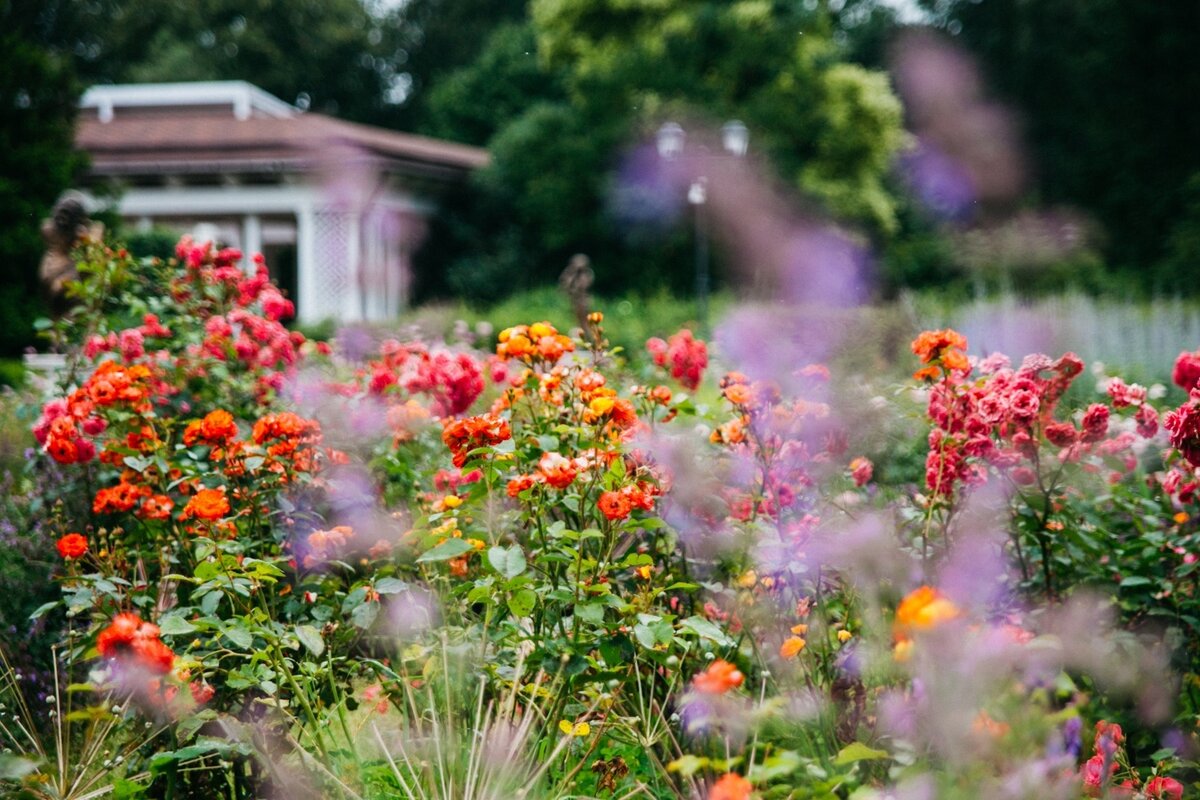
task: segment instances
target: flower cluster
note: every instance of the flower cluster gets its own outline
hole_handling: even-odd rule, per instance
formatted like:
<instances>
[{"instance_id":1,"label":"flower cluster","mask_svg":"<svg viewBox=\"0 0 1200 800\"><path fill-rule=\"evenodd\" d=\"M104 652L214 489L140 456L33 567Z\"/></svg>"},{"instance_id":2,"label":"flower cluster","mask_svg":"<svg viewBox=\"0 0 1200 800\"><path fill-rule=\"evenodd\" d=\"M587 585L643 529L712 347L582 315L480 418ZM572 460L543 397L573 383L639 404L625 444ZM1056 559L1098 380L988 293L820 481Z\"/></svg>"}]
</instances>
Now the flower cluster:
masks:
<instances>
[{"instance_id":1,"label":"flower cluster","mask_svg":"<svg viewBox=\"0 0 1200 800\"><path fill-rule=\"evenodd\" d=\"M669 369L672 376L688 389L694 391L699 385L708 363L707 344L702 340L695 338L690 330L682 329L665 340L655 337L646 341L646 348L657 366Z\"/></svg>"},{"instance_id":2,"label":"flower cluster","mask_svg":"<svg viewBox=\"0 0 1200 800\"><path fill-rule=\"evenodd\" d=\"M1136 772L1130 769L1124 749L1125 735L1120 725L1101 720L1095 726L1093 754L1082 766L1079 775L1085 795L1089 797L1115 797L1132 798L1140 792L1140 796L1154 800L1182 800L1183 786L1178 780L1164 776L1153 776L1142 786Z\"/></svg>"},{"instance_id":3,"label":"flower cluster","mask_svg":"<svg viewBox=\"0 0 1200 800\"><path fill-rule=\"evenodd\" d=\"M1043 441L1056 449L1057 463L1079 462L1087 456L1118 457L1126 472L1137 464L1131 448L1136 438L1129 432L1110 436L1110 420L1113 409L1130 410L1140 436L1150 438L1158 431L1158 413L1146 402L1146 390L1114 378L1108 387L1112 408L1102 403L1089 404L1076 421L1055 418L1060 399L1083 369L1083 362L1071 352L1055 360L1040 354L1027 356L1018 368L1012 368L1006 357L996 354L978 364L979 376L972 379L973 364L953 354L966 346L966 339L952 330L923 333L912 345L923 361L938 361L941 379L930 387L927 414L933 424L926 463L926 486L935 497L951 498L959 484L973 485L985 482L987 465L1005 472L1019 486L1037 482Z\"/></svg>"},{"instance_id":4,"label":"flower cluster","mask_svg":"<svg viewBox=\"0 0 1200 800\"><path fill-rule=\"evenodd\" d=\"M451 451L454 467L462 467L468 459L471 452L477 448L494 446L511 438L511 429L507 420L495 414L490 413L482 415L449 421L443 428L442 440Z\"/></svg>"},{"instance_id":5,"label":"flower cluster","mask_svg":"<svg viewBox=\"0 0 1200 800\"><path fill-rule=\"evenodd\" d=\"M539 322L529 325L521 325L503 330L499 335L499 343L496 349L497 355L502 358L519 360L527 364L554 364L567 353L575 350L575 342L569 337L560 333L548 322Z\"/></svg>"},{"instance_id":6,"label":"flower cluster","mask_svg":"<svg viewBox=\"0 0 1200 800\"><path fill-rule=\"evenodd\" d=\"M467 352L453 353L444 349L431 349L421 343L401 343L395 340L386 340L380 347L380 359L371 361L361 377L372 394L382 395L397 387L410 395L425 394L431 398L431 412L438 417L457 416L469 409L484 389L483 375L479 362Z\"/></svg>"},{"instance_id":7,"label":"flower cluster","mask_svg":"<svg viewBox=\"0 0 1200 800\"><path fill-rule=\"evenodd\" d=\"M97 637L96 647L101 657L139 667L153 673L164 674L171 671L175 658L174 652L161 641L159 626L143 621L136 613L119 613Z\"/></svg>"},{"instance_id":8,"label":"flower cluster","mask_svg":"<svg viewBox=\"0 0 1200 800\"><path fill-rule=\"evenodd\" d=\"M753 469L751 480L726 486L722 493L732 519L742 521L763 518L776 521L790 535L801 537L815 524L812 490L816 485L816 469L842 456L845 449L845 438L830 422L830 408L826 403L801 397L785 398L778 385L770 381L751 381L742 373L730 372L721 379L720 388L736 416L712 430L709 441L721 446L728 455ZM821 386L827 374L820 365L810 365L795 373L802 384L815 390ZM859 478L864 474L861 462L856 468Z\"/></svg>"},{"instance_id":9,"label":"flower cluster","mask_svg":"<svg viewBox=\"0 0 1200 800\"><path fill-rule=\"evenodd\" d=\"M161 386L152 382L153 374L149 367L142 365L125 366L116 361L108 360L100 363L83 385L66 398L51 401L43 407L42 414L33 429L34 436L54 460L62 464L85 463L95 457L96 448L92 438L103 434L108 425L102 414L106 409L121 408L141 413L150 409L148 400Z\"/></svg>"}]
</instances>

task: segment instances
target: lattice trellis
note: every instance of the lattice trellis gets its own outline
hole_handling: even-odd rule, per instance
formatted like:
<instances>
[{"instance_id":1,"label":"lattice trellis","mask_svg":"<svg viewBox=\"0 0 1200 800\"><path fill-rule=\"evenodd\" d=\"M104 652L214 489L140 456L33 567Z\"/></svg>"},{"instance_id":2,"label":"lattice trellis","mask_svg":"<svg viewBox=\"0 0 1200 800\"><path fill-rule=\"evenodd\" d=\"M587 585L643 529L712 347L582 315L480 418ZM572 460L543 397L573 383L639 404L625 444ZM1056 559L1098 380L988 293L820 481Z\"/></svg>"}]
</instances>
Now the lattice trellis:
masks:
<instances>
[{"instance_id":1,"label":"lattice trellis","mask_svg":"<svg viewBox=\"0 0 1200 800\"><path fill-rule=\"evenodd\" d=\"M342 212L324 210L314 213L315 276L313 297L319 309L315 317L328 316L340 316L345 306L345 296L352 288L350 256L350 238L351 234L350 215Z\"/></svg>"}]
</instances>

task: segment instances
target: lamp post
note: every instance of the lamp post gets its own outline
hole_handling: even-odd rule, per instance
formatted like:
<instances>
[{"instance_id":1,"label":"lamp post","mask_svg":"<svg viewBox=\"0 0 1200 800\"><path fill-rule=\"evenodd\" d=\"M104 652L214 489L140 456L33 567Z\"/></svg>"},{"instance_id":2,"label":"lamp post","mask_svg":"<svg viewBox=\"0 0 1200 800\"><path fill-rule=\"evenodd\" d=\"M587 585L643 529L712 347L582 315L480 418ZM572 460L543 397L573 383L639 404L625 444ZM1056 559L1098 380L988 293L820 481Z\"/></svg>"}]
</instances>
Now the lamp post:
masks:
<instances>
[{"instance_id":1,"label":"lamp post","mask_svg":"<svg viewBox=\"0 0 1200 800\"><path fill-rule=\"evenodd\" d=\"M708 322L708 301L710 286L710 257L707 219L704 208L707 202L708 178L702 173L703 161L699 161L697 172L691 179L687 195L688 204L694 208L695 222L695 290L697 301L697 314L699 326L706 329ZM657 150L661 158L670 162L684 155L686 141L686 131L676 122L667 122L660 127L656 135ZM733 119L721 127L721 144L725 152L734 157L743 158L748 150L749 132L744 123Z\"/></svg>"}]
</instances>

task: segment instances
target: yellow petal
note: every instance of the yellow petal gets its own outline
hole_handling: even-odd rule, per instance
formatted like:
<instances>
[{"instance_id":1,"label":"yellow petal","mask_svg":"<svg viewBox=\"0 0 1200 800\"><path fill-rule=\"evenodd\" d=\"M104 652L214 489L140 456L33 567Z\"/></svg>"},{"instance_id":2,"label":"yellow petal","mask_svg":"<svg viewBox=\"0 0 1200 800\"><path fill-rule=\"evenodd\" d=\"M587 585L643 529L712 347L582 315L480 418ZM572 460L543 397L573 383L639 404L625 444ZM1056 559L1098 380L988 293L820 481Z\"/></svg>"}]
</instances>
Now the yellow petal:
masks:
<instances>
[{"instance_id":1,"label":"yellow petal","mask_svg":"<svg viewBox=\"0 0 1200 800\"><path fill-rule=\"evenodd\" d=\"M793 636L785 640L780 647L780 655L784 658L790 659L796 657L806 646L806 640L797 636Z\"/></svg>"}]
</instances>

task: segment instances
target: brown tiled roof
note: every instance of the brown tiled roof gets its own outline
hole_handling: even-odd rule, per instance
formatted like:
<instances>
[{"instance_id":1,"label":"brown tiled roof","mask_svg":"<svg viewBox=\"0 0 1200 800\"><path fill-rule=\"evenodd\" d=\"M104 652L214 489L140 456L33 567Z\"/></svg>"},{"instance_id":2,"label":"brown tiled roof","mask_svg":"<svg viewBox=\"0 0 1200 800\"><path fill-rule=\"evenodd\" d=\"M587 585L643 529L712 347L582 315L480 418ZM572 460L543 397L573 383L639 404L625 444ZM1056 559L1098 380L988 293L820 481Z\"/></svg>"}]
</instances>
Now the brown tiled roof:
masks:
<instances>
[{"instance_id":1,"label":"brown tiled roof","mask_svg":"<svg viewBox=\"0 0 1200 800\"><path fill-rule=\"evenodd\" d=\"M206 171L269 170L302 170L319 164L332 153L364 155L385 161L398 170L426 174L459 174L488 164L488 153L480 148L348 122L312 112L285 118L257 117L237 121L228 109L179 109L150 111L119 110L111 121L102 124L93 112L83 111L76 132L76 146L90 155L93 175L169 174Z\"/></svg>"}]
</instances>

